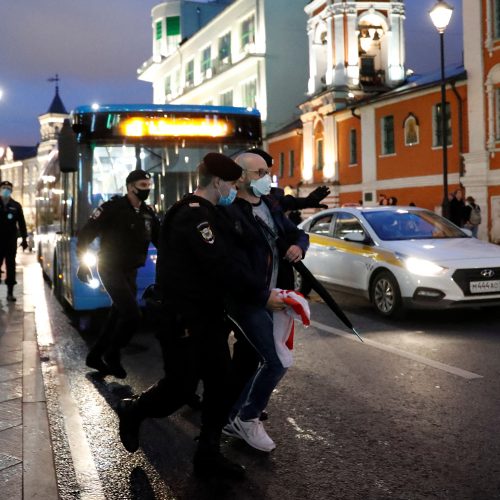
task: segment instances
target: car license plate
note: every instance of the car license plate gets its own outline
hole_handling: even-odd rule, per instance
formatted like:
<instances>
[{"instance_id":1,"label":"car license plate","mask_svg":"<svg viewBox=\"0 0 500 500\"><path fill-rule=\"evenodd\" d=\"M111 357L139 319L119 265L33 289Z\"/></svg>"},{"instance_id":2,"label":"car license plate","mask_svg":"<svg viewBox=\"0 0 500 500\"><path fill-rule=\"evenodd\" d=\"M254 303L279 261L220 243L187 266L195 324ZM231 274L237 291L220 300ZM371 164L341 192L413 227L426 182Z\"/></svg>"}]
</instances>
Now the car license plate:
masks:
<instances>
[{"instance_id":1,"label":"car license plate","mask_svg":"<svg viewBox=\"0 0 500 500\"><path fill-rule=\"evenodd\" d=\"M483 293L500 292L500 280L491 280L487 281L476 281L470 282L470 293Z\"/></svg>"}]
</instances>

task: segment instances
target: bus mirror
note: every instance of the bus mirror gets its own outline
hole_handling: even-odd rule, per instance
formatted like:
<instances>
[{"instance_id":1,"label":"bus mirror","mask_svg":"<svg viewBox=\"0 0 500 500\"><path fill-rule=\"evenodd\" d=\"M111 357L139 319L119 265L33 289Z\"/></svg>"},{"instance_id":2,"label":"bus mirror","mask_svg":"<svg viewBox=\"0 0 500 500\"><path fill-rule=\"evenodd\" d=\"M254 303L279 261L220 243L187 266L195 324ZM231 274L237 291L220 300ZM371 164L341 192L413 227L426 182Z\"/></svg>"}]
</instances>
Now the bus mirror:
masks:
<instances>
[{"instance_id":1,"label":"bus mirror","mask_svg":"<svg viewBox=\"0 0 500 500\"><path fill-rule=\"evenodd\" d=\"M58 138L58 154L60 170L62 173L75 172L78 170L78 163L77 142L76 135L73 131L70 124L69 119L65 119Z\"/></svg>"}]
</instances>

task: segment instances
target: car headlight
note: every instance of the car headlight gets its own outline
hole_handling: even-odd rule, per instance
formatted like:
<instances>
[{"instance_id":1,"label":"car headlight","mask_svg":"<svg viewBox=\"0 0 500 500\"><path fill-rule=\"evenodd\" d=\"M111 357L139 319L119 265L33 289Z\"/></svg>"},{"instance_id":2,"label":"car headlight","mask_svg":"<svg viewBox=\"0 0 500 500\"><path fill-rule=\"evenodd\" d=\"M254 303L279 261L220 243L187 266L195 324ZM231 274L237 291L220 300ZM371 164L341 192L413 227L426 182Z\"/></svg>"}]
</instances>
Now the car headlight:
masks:
<instances>
[{"instance_id":1,"label":"car headlight","mask_svg":"<svg viewBox=\"0 0 500 500\"><path fill-rule=\"evenodd\" d=\"M89 251L82 255L82 261L86 266L91 267L95 266L97 263L97 257L95 253Z\"/></svg>"},{"instance_id":2,"label":"car headlight","mask_svg":"<svg viewBox=\"0 0 500 500\"><path fill-rule=\"evenodd\" d=\"M430 261L418 258L408 257L404 261L407 270L413 274L421 276L437 276L444 273L447 269L434 263Z\"/></svg>"}]
</instances>

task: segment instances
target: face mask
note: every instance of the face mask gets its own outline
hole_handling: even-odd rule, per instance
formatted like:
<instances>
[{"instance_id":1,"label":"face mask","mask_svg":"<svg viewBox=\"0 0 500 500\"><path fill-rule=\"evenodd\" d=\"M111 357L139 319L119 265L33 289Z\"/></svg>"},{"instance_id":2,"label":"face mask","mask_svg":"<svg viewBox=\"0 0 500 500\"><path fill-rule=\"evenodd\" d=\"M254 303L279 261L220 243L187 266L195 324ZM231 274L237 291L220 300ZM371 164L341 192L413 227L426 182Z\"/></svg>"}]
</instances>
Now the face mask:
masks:
<instances>
[{"instance_id":1,"label":"face mask","mask_svg":"<svg viewBox=\"0 0 500 500\"><path fill-rule=\"evenodd\" d=\"M230 188L229 194L225 196L221 194L219 188L218 191L220 195L221 195L217 203L218 205L222 206L226 206L231 205L236 197L237 193L237 192L236 188Z\"/></svg>"},{"instance_id":2,"label":"face mask","mask_svg":"<svg viewBox=\"0 0 500 500\"><path fill-rule=\"evenodd\" d=\"M256 180L251 180L250 185L255 196L259 197L270 194L272 180L270 175L267 174L263 177Z\"/></svg>"},{"instance_id":3,"label":"face mask","mask_svg":"<svg viewBox=\"0 0 500 500\"><path fill-rule=\"evenodd\" d=\"M143 189L135 188L135 194L141 201L145 201L148 197L150 193L151 190L149 189Z\"/></svg>"},{"instance_id":4,"label":"face mask","mask_svg":"<svg viewBox=\"0 0 500 500\"><path fill-rule=\"evenodd\" d=\"M10 189L2 189L1 193L3 198L9 198L12 192Z\"/></svg>"}]
</instances>

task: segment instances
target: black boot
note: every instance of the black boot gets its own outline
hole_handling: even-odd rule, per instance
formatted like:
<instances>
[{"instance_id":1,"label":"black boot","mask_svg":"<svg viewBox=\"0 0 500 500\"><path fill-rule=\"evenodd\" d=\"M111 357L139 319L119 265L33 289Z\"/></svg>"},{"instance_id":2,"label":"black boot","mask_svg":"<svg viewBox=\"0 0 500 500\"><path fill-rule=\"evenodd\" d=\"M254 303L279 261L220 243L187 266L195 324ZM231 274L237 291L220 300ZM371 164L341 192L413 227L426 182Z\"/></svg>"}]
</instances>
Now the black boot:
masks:
<instances>
[{"instance_id":1,"label":"black boot","mask_svg":"<svg viewBox=\"0 0 500 500\"><path fill-rule=\"evenodd\" d=\"M7 301L14 302L16 301L16 299L13 294L13 290L14 286L12 285L8 285L7 288Z\"/></svg>"},{"instance_id":2,"label":"black boot","mask_svg":"<svg viewBox=\"0 0 500 500\"><path fill-rule=\"evenodd\" d=\"M94 347L89 352L86 358L86 364L87 366L96 370L103 376L111 374L111 372L109 368L102 359L102 353Z\"/></svg>"},{"instance_id":3,"label":"black boot","mask_svg":"<svg viewBox=\"0 0 500 500\"><path fill-rule=\"evenodd\" d=\"M218 478L225 478L239 480L244 479L246 472L244 467L236 463L231 461L220 452L220 437L221 433L210 432L210 433L202 431L200 437L198 446L193 459L194 472L197 476L205 479Z\"/></svg>"},{"instance_id":4,"label":"black boot","mask_svg":"<svg viewBox=\"0 0 500 500\"><path fill-rule=\"evenodd\" d=\"M142 418L139 413L137 398L127 398L120 401L116 409L117 414L119 418L119 431L120 439L125 449L131 453L134 453L139 447L139 434Z\"/></svg>"},{"instance_id":5,"label":"black boot","mask_svg":"<svg viewBox=\"0 0 500 500\"><path fill-rule=\"evenodd\" d=\"M121 364L120 357L120 351L113 351L107 353L103 355L104 362L107 366L109 373L117 378L122 379L126 378L127 374L125 370Z\"/></svg>"}]
</instances>

